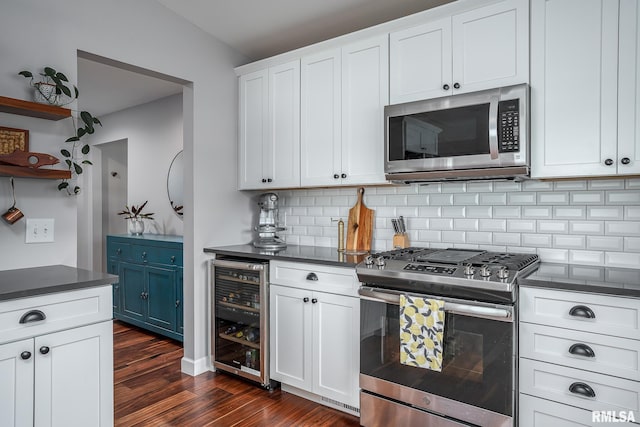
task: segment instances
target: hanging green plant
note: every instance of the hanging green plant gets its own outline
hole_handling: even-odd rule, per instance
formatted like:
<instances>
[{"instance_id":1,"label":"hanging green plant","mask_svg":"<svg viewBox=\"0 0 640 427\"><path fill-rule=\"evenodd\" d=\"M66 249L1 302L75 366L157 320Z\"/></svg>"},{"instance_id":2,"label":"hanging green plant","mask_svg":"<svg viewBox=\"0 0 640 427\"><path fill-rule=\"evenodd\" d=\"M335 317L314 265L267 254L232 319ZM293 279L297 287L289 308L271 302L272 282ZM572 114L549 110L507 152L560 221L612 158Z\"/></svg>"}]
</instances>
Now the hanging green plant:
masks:
<instances>
[{"instance_id":1,"label":"hanging green plant","mask_svg":"<svg viewBox=\"0 0 640 427\"><path fill-rule=\"evenodd\" d=\"M57 187L59 191L65 191L70 195L79 194L80 188L77 184L72 187L70 182L84 172L83 165L92 165L91 161L86 158L90 151L90 145L82 142L80 138L94 133L96 125L102 126L101 121L88 112L72 110L71 121L76 132L64 142L72 145L60 150L68 169L71 173L71 178L62 180ZM36 82L32 72L24 70L17 74L30 79L30 84L34 89L34 101L59 106L70 104L78 98L79 92L76 86L69 83L68 78L62 73L51 67L44 67L43 72L37 74L43 78ZM82 126L77 126L80 120Z\"/></svg>"}]
</instances>

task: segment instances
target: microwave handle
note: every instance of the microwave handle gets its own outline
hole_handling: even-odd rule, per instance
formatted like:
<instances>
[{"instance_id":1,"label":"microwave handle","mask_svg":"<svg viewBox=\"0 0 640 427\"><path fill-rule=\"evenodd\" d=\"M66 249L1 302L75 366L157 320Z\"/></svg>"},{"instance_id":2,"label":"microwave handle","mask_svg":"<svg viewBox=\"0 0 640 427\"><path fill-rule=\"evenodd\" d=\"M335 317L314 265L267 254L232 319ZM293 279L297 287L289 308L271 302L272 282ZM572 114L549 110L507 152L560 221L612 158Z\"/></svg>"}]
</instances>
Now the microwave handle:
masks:
<instances>
[{"instance_id":1,"label":"microwave handle","mask_svg":"<svg viewBox=\"0 0 640 427\"><path fill-rule=\"evenodd\" d=\"M499 123L498 116L498 106L500 99L497 97L491 97L489 108L489 142L490 158L494 160L498 159L499 155L498 150L498 127Z\"/></svg>"}]
</instances>

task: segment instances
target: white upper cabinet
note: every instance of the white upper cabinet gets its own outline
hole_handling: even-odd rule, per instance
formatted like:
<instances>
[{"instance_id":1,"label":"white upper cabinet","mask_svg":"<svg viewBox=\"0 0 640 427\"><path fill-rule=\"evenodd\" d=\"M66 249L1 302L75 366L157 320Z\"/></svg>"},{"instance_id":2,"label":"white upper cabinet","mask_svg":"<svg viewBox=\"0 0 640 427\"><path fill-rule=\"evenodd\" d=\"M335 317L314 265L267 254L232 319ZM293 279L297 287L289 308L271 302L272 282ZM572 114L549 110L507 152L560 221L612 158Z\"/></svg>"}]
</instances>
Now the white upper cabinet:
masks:
<instances>
[{"instance_id":1,"label":"white upper cabinet","mask_svg":"<svg viewBox=\"0 0 640 427\"><path fill-rule=\"evenodd\" d=\"M532 178L607 176L640 173L640 149L638 109L640 105L640 93L637 80L640 76L638 30L639 16L637 0L532 0L531 34L532 138Z\"/></svg>"},{"instance_id":2,"label":"white upper cabinet","mask_svg":"<svg viewBox=\"0 0 640 427\"><path fill-rule=\"evenodd\" d=\"M347 185L385 183L383 168L383 145L384 141L383 110L388 101L388 41L385 35L321 53L303 57L301 63L301 186L332 185Z\"/></svg>"},{"instance_id":3,"label":"white upper cabinet","mask_svg":"<svg viewBox=\"0 0 640 427\"><path fill-rule=\"evenodd\" d=\"M529 82L529 60L528 37L529 25L528 0L507 0L457 14L390 34L390 100L392 104L463 93Z\"/></svg>"},{"instance_id":4,"label":"white upper cabinet","mask_svg":"<svg viewBox=\"0 0 640 427\"><path fill-rule=\"evenodd\" d=\"M240 128L239 132L240 148L239 189L261 189L289 187L296 187L300 185L300 66L299 59L291 62L240 76Z\"/></svg>"}]
</instances>

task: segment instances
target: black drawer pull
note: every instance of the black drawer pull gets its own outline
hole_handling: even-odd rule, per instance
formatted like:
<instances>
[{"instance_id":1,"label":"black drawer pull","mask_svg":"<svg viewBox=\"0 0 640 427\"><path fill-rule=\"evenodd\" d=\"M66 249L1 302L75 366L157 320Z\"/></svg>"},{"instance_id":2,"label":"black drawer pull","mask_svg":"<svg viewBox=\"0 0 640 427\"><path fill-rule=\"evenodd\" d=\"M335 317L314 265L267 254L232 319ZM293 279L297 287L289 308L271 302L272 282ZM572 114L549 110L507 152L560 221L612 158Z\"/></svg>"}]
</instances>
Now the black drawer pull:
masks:
<instances>
[{"instance_id":1,"label":"black drawer pull","mask_svg":"<svg viewBox=\"0 0 640 427\"><path fill-rule=\"evenodd\" d=\"M41 354L45 355L49 353L50 349L50 348L46 346L42 346L39 350Z\"/></svg>"},{"instance_id":2,"label":"black drawer pull","mask_svg":"<svg viewBox=\"0 0 640 427\"><path fill-rule=\"evenodd\" d=\"M312 272L306 276L306 280L314 281L318 281L318 278L316 274Z\"/></svg>"},{"instance_id":3,"label":"black drawer pull","mask_svg":"<svg viewBox=\"0 0 640 427\"><path fill-rule=\"evenodd\" d=\"M116 250L117 255L120 255L122 253L122 249L119 248L117 249Z\"/></svg>"},{"instance_id":4,"label":"black drawer pull","mask_svg":"<svg viewBox=\"0 0 640 427\"><path fill-rule=\"evenodd\" d=\"M569 390L571 393L581 395L585 397L593 398L597 397L593 389L588 385L584 383L579 382L575 382L570 385Z\"/></svg>"},{"instance_id":5,"label":"black drawer pull","mask_svg":"<svg viewBox=\"0 0 640 427\"><path fill-rule=\"evenodd\" d=\"M19 323L22 324L38 321L42 321L46 319L46 316L42 311L38 310L32 310L26 313L20 318Z\"/></svg>"},{"instance_id":6,"label":"black drawer pull","mask_svg":"<svg viewBox=\"0 0 640 427\"><path fill-rule=\"evenodd\" d=\"M575 344L573 344L569 349L569 353L573 355L576 355L586 357L591 357L589 358L595 357L595 353L591 347L585 344L579 343Z\"/></svg>"},{"instance_id":7,"label":"black drawer pull","mask_svg":"<svg viewBox=\"0 0 640 427\"><path fill-rule=\"evenodd\" d=\"M21 359L25 360L29 360L27 359L31 358L31 352L27 351L23 351L20 355Z\"/></svg>"},{"instance_id":8,"label":"black drawer pull","mask_svg":"<svg viewBox=\"0 0 640 427\"><path fill-rule=\"evenodd\" d=\"M176 256L171 256L170 261L173 265L174 262L175 264Z\"/></svg>"},{"instance_id":9,"label":"black drawer pull","mask_svg":"<svg viewBox=\"0 0 640 427\"><path fill-rule=\"evenodd\" d=\"M569 312L570 315L576 317L581 317L590 319L594 319L596 317L594 312L588 307L583 305L579 305L572 307Z\"/></svg>"}]
</instances>

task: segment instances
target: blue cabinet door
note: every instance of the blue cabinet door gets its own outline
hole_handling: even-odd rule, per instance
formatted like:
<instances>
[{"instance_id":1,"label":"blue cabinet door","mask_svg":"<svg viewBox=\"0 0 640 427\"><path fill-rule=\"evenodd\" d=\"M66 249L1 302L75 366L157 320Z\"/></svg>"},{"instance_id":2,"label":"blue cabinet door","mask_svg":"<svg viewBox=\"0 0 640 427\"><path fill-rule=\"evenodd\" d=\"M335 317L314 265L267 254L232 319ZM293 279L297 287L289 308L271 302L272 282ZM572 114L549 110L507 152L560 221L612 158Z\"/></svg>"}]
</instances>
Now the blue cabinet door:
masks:
<instances>
[{"instance_id":1,"label":"blue cabinet door","mask_svg":"<svg viewBox=\"0 0 640 427\"><path fill-rule=\"evenodd\" d=\"M146 269L146 277L148 297L146 300L147 322L158 327L171 331L175 331L176 319L176 309L175 304L177 296L176 293L176 272L175 268L164 268L147 266Z\"/></svg>"},{"instance_id":2,"label":"blue cabinet door","mask_svg":"<svg viewBox=\"0 0 640 427\"><path fill-rule=\"evenodd\" d=\"M145 267L140 265L122 262L120 265L121 278L120 289L122 306L121 307L121 313L123 317L142 322L145 320Z\"/></svg>"},{"instance_id":3,"label":"blue cabinet door","mask_svg":"<svg viewBox=\"0 0 640 427\"><path fill-rule=\"evenodd\" d=\"M183 336L184 322L183 315L184 317L183 302L183 268L178 268L177 271L178 276L177 293L176 307L177 313L177 317L176 332Z\"/></svg>"},{"instance_id":4,"label":"blue cabinet door","mask_svg":"<svg viewBox=\"0 0 640 427\"><path fill-rule=\"evenodd\" d=\"M121 311L120 288L120 279L119 282L112 285L113 303L113 313L116 317ZM117 259L109 257L108 261L107 270L108 273L120 276L119 267L119 262Z\"/></svg>"}]
</instances>

